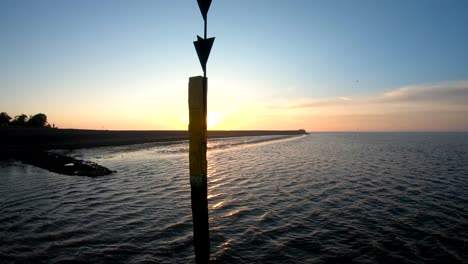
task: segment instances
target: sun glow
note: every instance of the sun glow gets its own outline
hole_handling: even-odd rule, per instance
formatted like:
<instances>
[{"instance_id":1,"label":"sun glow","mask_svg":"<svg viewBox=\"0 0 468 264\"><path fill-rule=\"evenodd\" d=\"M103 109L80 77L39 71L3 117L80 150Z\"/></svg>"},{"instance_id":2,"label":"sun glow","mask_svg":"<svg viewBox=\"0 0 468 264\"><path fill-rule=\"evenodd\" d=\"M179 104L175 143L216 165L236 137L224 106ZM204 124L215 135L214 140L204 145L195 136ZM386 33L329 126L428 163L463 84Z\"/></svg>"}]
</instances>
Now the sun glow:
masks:
<instances>
[{"instance_id":1,"label":"sun glow","mask_svg":"<svg viewBox=\"0 0 468 264\"><path fill-rule=\"evenodd\" d=\"M221 113L217 112L208 112L207 117L207 129L218 128L218 130L223 123L224 119L225 116ZM189 117L187 116L182 117L184 118L179 119L188 126L189 122Z\"/></svg>"},{"instance_id":2,"label":"sun glow","mask_svg":"<svg viewBox=\"0 0 468 264\"><path fill-rule=\"evenodd\" d=\"M220 113L218 112L208 112L207 119L207 127L209 128L213 128L218 126L222 123L223 119L224 116Z\"/></svg>"}]
</instances>

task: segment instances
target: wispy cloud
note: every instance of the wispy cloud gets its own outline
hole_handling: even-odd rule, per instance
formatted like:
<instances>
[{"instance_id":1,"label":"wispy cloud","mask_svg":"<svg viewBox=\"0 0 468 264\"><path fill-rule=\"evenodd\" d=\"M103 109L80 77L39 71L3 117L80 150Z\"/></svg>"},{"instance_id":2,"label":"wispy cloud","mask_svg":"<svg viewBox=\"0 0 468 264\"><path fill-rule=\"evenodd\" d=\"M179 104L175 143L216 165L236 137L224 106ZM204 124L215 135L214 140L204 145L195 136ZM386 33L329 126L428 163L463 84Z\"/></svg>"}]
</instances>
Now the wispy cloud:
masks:
<instances>
[{"instance_id":1,"label":"wispy cloud","mask_svg":"<svg viewBox=\"0 0 468 264\"><path fill-rule=\"evenodd\" d=\"M373 95L365 96L353 96L344 94L333 98L324 98L320 99L304 98L279 102L267 105L257 104L244 111L242 117L243 123L247 126L238 128L246 129L251 127L262 128L274 127L280 129L302 128L312 131L441 131L468 131L468 80L457 81L400 87Z\"/></svg>"},{"instance_id":2,"label":"wispy cloud","mask_svg":"<svg viewBox=\"0 0 468 264\"><path fill-rule=\"evenodd\" d=\"M274 109L296 109L319 108L354 107L358 106L362 109L363 107L376 108L388 108L394 106L421 106L441 108L445 106L451 109L455 107L468 110L468 81L465 80L461 81L456 81L439 83L408 86L397 88L393 90L376 95L367 97L360 97L344 96L336 98L318 99L305 98L274 105L268 107Z\"/></svg>"},{"instance_id":3,"label":"wispy cloud","mask_svg":"<svg viewBox=\"0 0 468 264\"><path fill-rule=\"evenodd\" d=\"M403 87L384 93L381 97L376 99L376 102L388 103L399 102L410 102L444 103L461 104L467 104L468 100L468 81L457 81L455 82L448 82L433 84L410 86Z\"/></svg>"},{"instance_id":4,"label":"wispy cloud","mask_svg":"<svg viewBox=\"0 0 468 264\"><path fill-rule=\"evenodd\" d=\"M292 109L297 108L312 108L325 107L337 105L341 105L345 104L350 101L351 101L351 99L347 100L344 100L340 98L335 98L331 99L323 99L319 100L309 99L304 99L296 100L282 104L275 105L271 105L268 107L273 109L284 108L288 108Z\"/></svg>"}]
</instances>

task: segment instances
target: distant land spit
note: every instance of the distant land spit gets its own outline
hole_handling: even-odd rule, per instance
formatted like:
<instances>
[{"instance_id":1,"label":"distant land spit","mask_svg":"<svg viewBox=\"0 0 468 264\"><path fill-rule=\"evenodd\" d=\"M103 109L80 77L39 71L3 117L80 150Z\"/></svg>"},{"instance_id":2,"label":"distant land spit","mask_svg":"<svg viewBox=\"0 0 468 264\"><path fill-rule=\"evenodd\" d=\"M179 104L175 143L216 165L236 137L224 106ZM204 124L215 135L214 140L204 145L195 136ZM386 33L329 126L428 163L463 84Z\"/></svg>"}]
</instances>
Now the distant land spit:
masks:
<instances>
[{"instance_id":1,"label":"distant land spit","mask_svg":"<svg viewBox=\"0 0 468 264\"><path fill-rule=\"evenodd\" d=\"M126 145L156 142L171 142L175 141L188 140L188 131L169 131L165 130L153 131L121 131L99 130L63 129L47 128L5 127L0 128L0 129L0 160L5 159L15 159L34 166L39 167L57 173L69 175L97 177L112 174L112 171L96 163L69 157L47 151L54 149L71 149ZM306 134L305 130L283 131L261 130L251 131L208 131L208 138L218 138L252 136L281 135L297 135Z\"/></svg>"},{"instance_id":2,"label":"distant land spit","mask_svg":"<svg viewBox=\"0 0 468 264\"><path fill-rule=\"evenodd\" d=\"M107 130L58 129L37 128L4 127L0 129L0 143L8 149L40 149L44 150L51 149L72 149L126 145L147 143L154 142L168 142L173 141L188 140L188 132L179 130L163 130L143 131L127 130L129 131ZM208 138L220 138L231 137L254 136L279 135L297 135L306 134L306 130L242 130L236 131L208 131Z\"/></svg>"}]
</instances>

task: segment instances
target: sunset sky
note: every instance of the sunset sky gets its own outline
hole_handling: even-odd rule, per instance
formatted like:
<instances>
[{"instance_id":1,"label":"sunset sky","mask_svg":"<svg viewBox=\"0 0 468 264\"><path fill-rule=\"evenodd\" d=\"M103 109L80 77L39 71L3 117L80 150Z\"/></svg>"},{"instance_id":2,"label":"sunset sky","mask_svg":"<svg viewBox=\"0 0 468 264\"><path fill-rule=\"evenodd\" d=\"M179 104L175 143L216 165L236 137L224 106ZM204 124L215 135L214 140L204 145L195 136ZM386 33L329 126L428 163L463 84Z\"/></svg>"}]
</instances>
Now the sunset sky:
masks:
<instances>
[{"instance_id":1,"label":"sunset sky","mask_svg":"<svg viewBox=\"0 0 468 264\"><path fill-rule=\"evenodd\" d=\"M259 0L213 0L208 17L208 37L216 37L208 64L209 89L208 94L210 129L305 129L309 131L468 131L468 1L460 0L369 0L365 1ZM0 112L4 111L11 115L46 113L50 122L61 128L114 129L122 130L139 129L187 129L188 111L187 98L188 78L203 74L192 42L203 33L203 20L195 0L121 0L53 0L1 0L0 5Z\"/></svg>"}]
</instances>

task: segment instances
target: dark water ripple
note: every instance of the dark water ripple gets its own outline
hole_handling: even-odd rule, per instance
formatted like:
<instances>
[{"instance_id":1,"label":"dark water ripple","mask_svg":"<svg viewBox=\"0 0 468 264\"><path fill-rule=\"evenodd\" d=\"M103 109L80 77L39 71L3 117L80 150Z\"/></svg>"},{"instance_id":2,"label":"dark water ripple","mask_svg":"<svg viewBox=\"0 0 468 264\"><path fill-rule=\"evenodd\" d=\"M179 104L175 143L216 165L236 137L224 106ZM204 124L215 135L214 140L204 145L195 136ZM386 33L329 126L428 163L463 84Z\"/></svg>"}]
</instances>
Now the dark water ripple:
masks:
<instances>
[{"instance_id":1,"label":"dark water ripple","mask_svg":"<svg viewBox=\"0 0 468 264\"><path fill-rule=\"evenodd\" d=\"M209 155L209 201L212 254L215 262L224 263L467 263L468 246L468 133L326 133L273 141L268 138L226 139L213 141ZM59 175L15 162L0 163L0 263L193 263L192 228L186 142L173 145L144 145L139 147L105 148L79 151L71 154L92 159L118 172L108 177L88 178Z\"/></svg>"}]
</instances>

